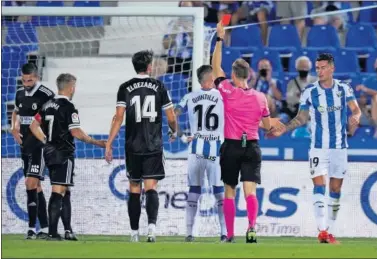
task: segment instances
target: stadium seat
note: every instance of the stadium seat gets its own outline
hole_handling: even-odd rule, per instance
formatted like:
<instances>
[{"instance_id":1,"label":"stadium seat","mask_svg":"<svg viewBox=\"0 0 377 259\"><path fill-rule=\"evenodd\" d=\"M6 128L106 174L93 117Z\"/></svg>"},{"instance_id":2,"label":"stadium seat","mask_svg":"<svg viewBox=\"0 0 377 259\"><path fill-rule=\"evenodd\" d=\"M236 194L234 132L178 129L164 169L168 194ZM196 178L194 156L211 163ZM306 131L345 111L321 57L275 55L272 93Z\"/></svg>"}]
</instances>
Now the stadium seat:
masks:
<instances>
[{"instance_id":1,"label":"stadium seat","mask_svg":"<svg viewBox=\"0 0 377 259\"><path fill-rule=\"evenodd\" d=\"M221 65L226 75L229 76L231 75L232 67L233 62L238 58L242 57L241 56L241 52L239 50L231 48L223 48L222 55L222 63Z\"/></svg>"},{"instance_id":2,"label":"stadium seat","mask_svg":"<svg viewBox=\"0 0 377 259\"><path fill-rule=\"evenodd\" d=\"M282 72L282 67L280 58L279 53L275 50L267 48L265 48L261 50L256 52L253 57L252 59L251 66L255 71L257 71L258 65L259 60L264 59L264 58L269 60L270 61L273 68L273 72L274 74Z\"/></svg>"},{"instance_id":3,"label":"stadium seat","mask_svg":"<svg viewBox=\"0 0 377 259\"><path fill-rule=\"evenodd\" d=\"M8 25L8 32L5 40L6 44L18 44L23 45L24 48L29 50L30 51L34 51L38 50L38 40L36 30L34 26L29 22L21 23L23 22L13 22Z\"/></svg>"},{"instance_id":4,"label":"stadium seat","mask_svg":"<svg viewBox=\"0 0 377 259\"><path fill-rule=\"evenodd\" d=\"M360 23L368 23L374 26L377 26L377 8L371 8L373 9L368 9L362 10L360 11L358 19ZM376 6L377 5L377 1L362 1L362 7L372 6Z\"/></svg>"},{"instance_id":5,"label":"stadium seat","mask_svg":"<svg viewBox=\"0 0 377 259\"><path fill-rule=\"evenodd\" d=\"M335 49L340 48L340 43L336 29L333 26L329 25L314 25L316 26L312 26L308 34L307 45L307 49L326 51L335 51Z\"/></svg>"},{"instance_id":6,"label":"stadium seat","mask_svg":"<svg viewBox=\"0 0 377 259\"><path fill-rule=\"evenodd\" d=\"M182 74L165 74L159 78L164 84L167 90L170 92L173 103L177 104L183 97L184 95L188 93L187 84L187 77Z\"/></svg>"},{"instance_id":7,"label":"stadium seat","mask_svg":"<svg viewBox=\"0 0 377 259\"><path fill-rule=\"evenodd\" d=\"M33 16L32 19L32 24L36 26L50 26L48 27L60 25L65 25L66 21L66 17L64 16ZM64 6L64 2L62 1L37 1L36 6L39 7L62 7Z\"/></svg>"},{"instance_id":8,"label":"stadium seat","mask_svg":"<svg viewBox=\"0 0 377 259\"><path fill-rule=\"evenodd\" d=\"M377 57L377 49L375 52L371 53L367 59L366 70L367 73L375 73L376 71L374 65L376 61Z\"/></svg>"},{"instance_id":9,"label":"stadium seat","mask_svg":"<svg viewBox=\"0 0 377 259\"><path fill-rule=\"evenodd\" d=\"M244 26L242 27L236 28L231 31L231 46L233 49L237 49L241 51L241 52L246 49L252 51L250 52L254 52L263 47L263 43L262 43L260 27L258 26Z\"/></svg>"},{"instance_id":10,"label":"stadium seat","mask_svg":"<svg viewBox=\"0 0 377 259\"><path fill-rule=\"evenodd\" d=\"M297 30L295 26L290 24L286 24L288 25L274 25L271 29L269 36L268 43L270 49L273 49L285 54L287 53L291 53L301 48L301 44L299 36Z\"/></svg>"},{"instance_id":11,"label":"stadium seat","mask_svg":"<svg viewBox=\"0 0 377 259\"><path fill-rule=\"evenodd\" d=\"M372 25L366 24L355 24L349 28L346 38L346 43L345 45L347 49L356 51L360 54L364 54L369 53L376 51L377 47L377 40L376 33Z\"/></svg>"},{"instance_id":12,"label":"stadium seat","mask_svg":"<svg viewBox=\"0 0 377 259\"><path fill-rule=\"evenodd\" d=\"M335 63L335 75L341 78L350 76L352 74L359 73L360 69L356 52L350 50L342 49L338 50L334 57Z\"/></svg>"},{"instance_id":13,"label":"stadium seat","mask_svg":"<svg viewBox=\"0 0 377 259\"><path fill-rule=\"evenodd\" d=\"M84 27L99 26L104 26L103 17L97 16L72 16L74 17L70 17L67 23L69 26L76 27ZM100 7L100 1L75 1L73 6L76 7Z\"/></svg>"}]
</instances>

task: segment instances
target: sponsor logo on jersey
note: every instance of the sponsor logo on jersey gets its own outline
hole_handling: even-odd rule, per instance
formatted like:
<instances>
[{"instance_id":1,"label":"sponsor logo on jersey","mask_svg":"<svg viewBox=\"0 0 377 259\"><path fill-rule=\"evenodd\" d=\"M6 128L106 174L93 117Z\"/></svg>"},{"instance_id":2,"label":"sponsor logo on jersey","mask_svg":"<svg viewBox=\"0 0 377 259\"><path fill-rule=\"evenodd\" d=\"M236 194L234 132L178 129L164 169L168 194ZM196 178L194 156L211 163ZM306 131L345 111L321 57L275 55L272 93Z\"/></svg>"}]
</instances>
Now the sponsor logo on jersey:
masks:
<instances>
[{"instance_id":1,"label":"sponsor logo on jersey","mask_svg":"<svg viewBox=\"0 0 377 259\"><path fill-rule=\"evenodd\" d=\"M23 125L30 125L32 123L33 117L34 116L20 116L20 124Z\"/></svg>"}]
</instances>

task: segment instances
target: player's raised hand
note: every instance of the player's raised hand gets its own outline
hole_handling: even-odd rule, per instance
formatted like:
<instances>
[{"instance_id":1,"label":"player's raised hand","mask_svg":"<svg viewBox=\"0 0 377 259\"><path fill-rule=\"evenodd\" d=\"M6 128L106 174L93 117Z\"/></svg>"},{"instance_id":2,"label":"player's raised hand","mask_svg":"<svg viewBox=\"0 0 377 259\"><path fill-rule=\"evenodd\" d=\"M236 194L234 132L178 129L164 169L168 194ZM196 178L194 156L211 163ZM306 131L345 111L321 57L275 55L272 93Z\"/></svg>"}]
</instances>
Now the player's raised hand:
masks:
<instances>
[{"instance_id":1,"label":"player's raised hand","mask_svg":"<svg viewBox=\"0 0 377 259\"><path fill-rule=\"evenodd\" d=\"M112 147L107 145L106 144L105 156L105 160L109 163L111 163L113 159L112 152Z\"/></svg>"},{"instance_id":2,"label":"player's raised hand","mask_svg":"<svg viewBox=\"0 0 377 259\"><path fill-rule=\"evenodd\" d=\"M22 138L21 140L22 135L20 133L19 128L15 127L13 129L12 127L11 133L15 139L18 144L21 145L22 143Z\"/></svg>"},{"instance_id":3,"label":"player's raised hand","mask_svg":"<svg viewBox=\"0 0 377 259\"><path fill-rule=\"evenodd\" d=\"M223 39L225 35L225 32L224 27L222 23L222 22L221 20L218 24L217 22L217 37L219 37Z\"/></svg>"}]
</instances>

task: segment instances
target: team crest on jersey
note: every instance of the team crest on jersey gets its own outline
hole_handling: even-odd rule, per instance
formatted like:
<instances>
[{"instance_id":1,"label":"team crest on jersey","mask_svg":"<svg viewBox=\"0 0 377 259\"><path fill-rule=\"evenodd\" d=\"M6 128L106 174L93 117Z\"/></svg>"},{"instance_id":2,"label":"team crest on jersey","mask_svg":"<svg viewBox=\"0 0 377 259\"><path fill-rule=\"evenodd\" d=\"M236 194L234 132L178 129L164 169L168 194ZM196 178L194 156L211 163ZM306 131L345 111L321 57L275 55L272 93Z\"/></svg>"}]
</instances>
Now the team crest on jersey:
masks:
<instances>
[{"instance_id":1,"label":"team crest on jersey","mask_svg":"<svg viewBox=\"0 0 377 259\"><path fill-rule=\"evenodd\" d=\"M337 92L337 96L340 97L342 97L342 92L338 91L340 92Z\"/></svg>"},{"instance_id":2,"label":"team crest on jersey","mask_svg":"<svg viewBox=\"0 0 377 259\"><path fill-rule=\"evenodd\" d=\"M325 112L326 110L327 109L323 106L318 106L317 110L321 113Z\"/></svg>"},{"instance_id":3,"label":"team crest on jersey","mask_svg":"<svg viewBox=\"0 0 377 259\"><path fill-rule=\"evenodd\" d=\"M79 123L79 117L77 113L73 113L71 117L72 117L72 122L75 123Z\"/></svg>"},{"instance_id":4,"label":"team crest on jersey","mask_svg":"<svg viewBox=\"0 0 377 259\"><path fill-rule=\"evenodd\" d=\"M32 104L32 109L35 110L37 109L37 104L35 103Z\"/></svg>"}]
</instances>

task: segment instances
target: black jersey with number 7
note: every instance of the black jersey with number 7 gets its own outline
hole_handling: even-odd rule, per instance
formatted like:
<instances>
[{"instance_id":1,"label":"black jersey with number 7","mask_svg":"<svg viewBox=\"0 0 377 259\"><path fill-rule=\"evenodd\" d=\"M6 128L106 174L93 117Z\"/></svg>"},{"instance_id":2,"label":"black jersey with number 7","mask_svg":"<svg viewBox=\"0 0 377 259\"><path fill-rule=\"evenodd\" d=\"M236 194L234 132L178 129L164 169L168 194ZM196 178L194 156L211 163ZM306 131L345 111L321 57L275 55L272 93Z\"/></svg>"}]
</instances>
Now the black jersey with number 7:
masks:
<instances>
[{"instance_id":1,"label":"black jersey with number 7","mask_svg":"<svg viewBox=\"0 0 377 259\"><path fill-rule=\"evenodd\" d=\"M125 147L127 152L140 155L151 154L162 152L163 148L162 131L162 110L168 109L173 107L170 96L161 81L145 76L140 75L122 84L119 88L117 96L117 106L124 107L126 108L126 142Z\"/></svg>"}]
</instances>

